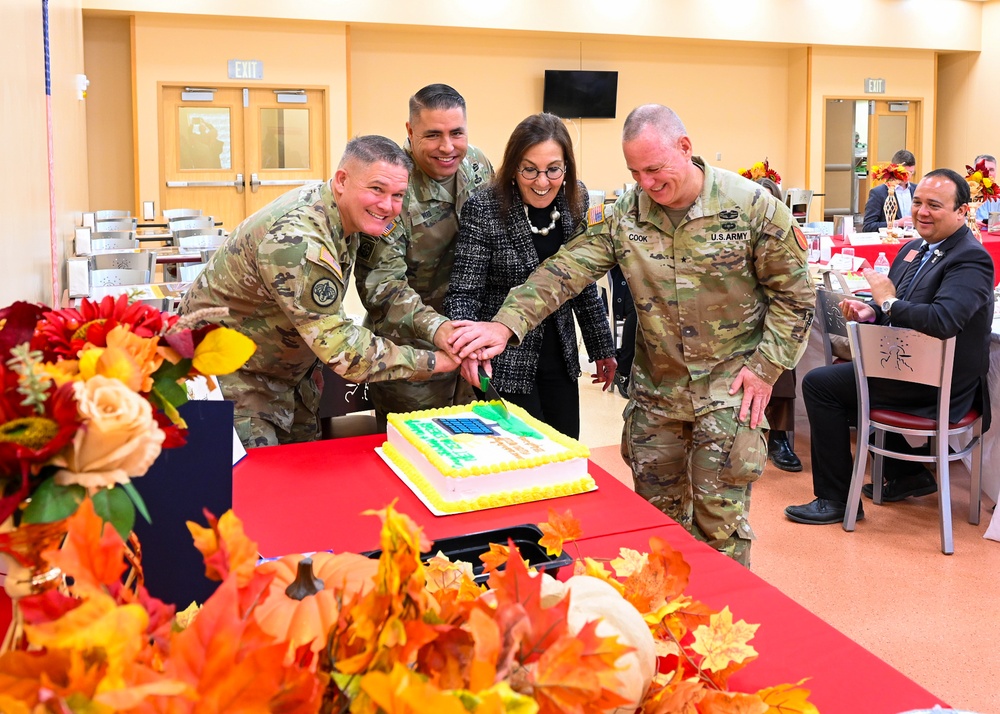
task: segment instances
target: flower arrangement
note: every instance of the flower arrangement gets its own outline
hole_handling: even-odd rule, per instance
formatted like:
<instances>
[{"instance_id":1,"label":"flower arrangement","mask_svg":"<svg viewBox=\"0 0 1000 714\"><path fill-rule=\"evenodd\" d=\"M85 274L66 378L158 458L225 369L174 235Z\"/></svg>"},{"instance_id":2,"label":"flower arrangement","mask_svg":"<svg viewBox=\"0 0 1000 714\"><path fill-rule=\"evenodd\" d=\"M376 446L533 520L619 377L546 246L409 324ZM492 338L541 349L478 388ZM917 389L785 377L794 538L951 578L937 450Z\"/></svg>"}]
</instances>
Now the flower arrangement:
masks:
<instances>
[{"instance_id":1,"label":"flower arrangement","mask_svg":"<svg viewBox=\"0 0 1000 714\"><path fill-rule=\"evenodd\" d=\"M998 187L996 180L989 177L985 159L980 159L974 167L966 165L967 172L966 180L969 185L971 197L971 201L978 203L985 201L997 199L1000 195L1000 187Z\"/></svg>"},{"instance_id":2,"label":"flower arrangement","mask_svg":"<svg viewBox=\"0 0 1000 714\"><path fill-rule=\"evenodd\" d=\"M420 528L391 505L380 511L382 552L377 563L350 553L326 556L315 574L310 560L296 555L257 565L257 549L231 511L203 526L187 524L205 560L207 575L223 582L199 610L193 606L179 615L140 588L136 592L120 587L122 542L85 501L70 520L67 545L44 553L48 560L73 576L69 592L36 594L24 600L25 632L35 651L0 655L0 711L59 711L232 711L474 714L579 712L818 712L799 682L742 693L727 690L730 676L757 658L750 642L758 626L735 620L727 607L718 613L684 595L690 570L680 554L655 537L647 554L625 549L610 564L578 557L574 576L564 584L531 570L513 545L494 545L481 559L490 575L486 587L475 584L469 563L452 562L440 554L423 563L420 555L430 547ZM572 513L550 512L541 543L550 552L561 552L564 542L581 534Z\"/></svg>"},{"instance_id":3,"label":"flower arrangement","mask_svg":"<svg viewBox=\"0 0 1000 714\"><path fill-rule=\"evenodd\" d=\"M739 174L744 177L751 180L756 180L762 178L767 178L780 185L781 179L780 175L773 169L769 165L767 158L763 161L754 163L750 169L740 169Z\"/></svg>"},{"instance_id":4,"label":"flower arrangement","mask_svg":"<svg viewBox=\"0 0 1000 714\"><path fill-rule=\"evenodd\" d=\"M213 325L196 329L187 326L196 323L120 297L94 302L84 299L79 308L54 309L20 301L0 310L0 380L4 386L0 402L0 521L10 528L59 521L72 514L88 494L97 513L126 538L135 520L136 508L148 519L147 509L129 479L145 474L162 449L184 444L186 425L176 409L188 400L184 381L192 376L225 374L239 368L256 349L251 340L235 331ZM0 533L0 551L4 551L4 536Z\"/></svg>"},{"instance_id":5,"label":"flower arrangement","mask_svg":"<svg viewBox=\"0 0 1000 714\"><path fill-rule=\"evenodd\" d=\"M909 178L909 172L900 164L889 163L887 164L873 164L870 168L870 174L873 180L887 182L892 181L902 183L908 182Z\"/></svg>"}]
</instances>

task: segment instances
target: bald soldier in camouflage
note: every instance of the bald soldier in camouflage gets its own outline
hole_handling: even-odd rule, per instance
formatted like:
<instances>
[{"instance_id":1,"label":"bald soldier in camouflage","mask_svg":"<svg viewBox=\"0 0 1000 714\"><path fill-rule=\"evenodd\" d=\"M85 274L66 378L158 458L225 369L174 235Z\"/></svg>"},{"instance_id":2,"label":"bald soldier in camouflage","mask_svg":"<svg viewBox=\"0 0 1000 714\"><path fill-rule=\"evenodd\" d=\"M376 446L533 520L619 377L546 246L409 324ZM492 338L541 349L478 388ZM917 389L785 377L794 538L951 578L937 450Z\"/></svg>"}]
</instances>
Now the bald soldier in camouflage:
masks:
<instances>
[{"instance_id":1,"label":"bald soldier in camouflage","mask_svg":"<svg viewBox=\"0 0 1000 714\"><path fill-rule=\"evenodd\" d=\"M519 339L561 304L618 263L635 299L639 325L622 441L622 455L631 466L637 492L686 527L697 538L748 566L753 533L747 520L751 483L760 476L767 457L764 410L777 377L795 366L804 350L813 316L814 295L807 268L805 242L788 209L763 188L731 172L713 168L692 153L691 142L679 118L667 107L649 104L635 109L624 122L623 151L636 185L624 194L606 215L598 205L588 213L589 230L540 266L525 285L512 291L492 323L457 323L452 343L461 356L493 357L511 337Z\"/></svg>"},{"instance_id":2,"label":"bald soldier in camouflage","mask_svg":"<svg viewBox=\"0 0 1000 714\"><path fill-rule=\"evenodd\" d=\"M358 232L379 233L398 215L412 162L396 143L381 136L362 136L349 142L332 181L310 184L284 194L236 227L188 291L180 309L185 314L205 308L226 307L230 313L214 320L250 336L258 350L238 372L219 378L224 396L234 402L237 434L247 448L311 440L318 437L319 370L324 362L347 380L426 379L436 373L455 370L458 365L445 352L396 345L347 320L341 305L358 248ZM396 296L401 308L420 300L412 294Z\"/></svg>"},{"instance_id":3,"label":"bald soldier in camouflage","mask_svg":"<svg viewBox=\"0 0 1000 714\"><path fill-rule=\"evenodd\" d=\"M414 162L399 221L380 238L363 237L358 259L359 292L368 313L364 326L398 343L428 349L445 317L439 316L451 277L460 211L468 198L493 178L493 167L482 152L468 144L465 99L449 85L433 84L423 88L410 98L405 149ZM386 414L447 406L469 402L475 398L469 385L452 372L421 382L400 381L368 384L380 428L384 430ZM420 296L422 305L399 304L394 296L408 286Z\"/></svg>"}]
</instances>

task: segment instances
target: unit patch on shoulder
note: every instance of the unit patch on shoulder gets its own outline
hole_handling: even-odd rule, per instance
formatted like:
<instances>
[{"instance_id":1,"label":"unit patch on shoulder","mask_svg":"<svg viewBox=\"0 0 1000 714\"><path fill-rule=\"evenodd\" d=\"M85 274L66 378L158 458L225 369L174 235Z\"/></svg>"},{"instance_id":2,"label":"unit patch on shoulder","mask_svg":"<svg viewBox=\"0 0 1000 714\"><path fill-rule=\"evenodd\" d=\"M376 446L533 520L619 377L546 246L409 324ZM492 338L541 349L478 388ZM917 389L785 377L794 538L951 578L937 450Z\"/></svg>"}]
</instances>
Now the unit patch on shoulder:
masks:
<instances>
[{"instance_id":1,"label":"unit patch on shoulder","mask_svg":"<svg viewBox=\"0 0 1000 714\"><path fill-rule=\"evenodd\" d=\"M797 225L793 225L792 229L797 243L802 250L808 250L808 243L802 231Z\"/></svg>"},{"instance_id":2,"label":"unit patch on shoulder","mask_svg":"<svg viewBox=\"0 0 1000 714\"><path fill-rule=\"evenodd\" d=\"M380 236L385 237L390 235L396 226L396 221L394 220L389 223Z\"/></svg>"},{"instance_id":3,"label":"unit patch on shoulder","mask_svg":"<svg viewBox=\"0 0 1000 714\"><path fill-rule=\"evenodd\" d=\"M604 222L605 218L604 207L603 203L590 207L587 214L588 226L596 225Z\"/></svg>"},{"instance_id":4,"label":"unit patch on shoulder","mask_svg":"<svg viewBox=\"0 0 1000 714\"><path fill-rule=\"evenodd\" d=\"M328 307L335 303L338 296L338 291L334 282L328 278L323 278L316 281L312 287L311 294L314 301L319 307Z\"/></svg>"}]
</instances>

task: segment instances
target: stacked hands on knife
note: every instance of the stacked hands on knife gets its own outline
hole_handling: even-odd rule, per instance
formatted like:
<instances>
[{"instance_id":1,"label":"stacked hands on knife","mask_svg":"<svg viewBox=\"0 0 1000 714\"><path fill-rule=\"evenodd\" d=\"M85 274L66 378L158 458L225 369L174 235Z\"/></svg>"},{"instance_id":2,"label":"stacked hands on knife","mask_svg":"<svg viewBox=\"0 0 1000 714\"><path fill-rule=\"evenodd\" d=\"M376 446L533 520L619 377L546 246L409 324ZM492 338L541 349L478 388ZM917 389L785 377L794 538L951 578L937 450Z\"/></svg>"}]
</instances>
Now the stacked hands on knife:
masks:
<instances>
[{"instance_id":1,"label":"stacked hands on knife","mask_svg":"<svg viewBox=\"0 0 1000 714\"><path fill-rule=\"evenodd\" d=\"M447 352L447 358L461 364L462 377L475 386L479 385L478 369L481 365L492 376L490 360L502 352L514 333L500 322L451 321L442 326L435 336L435 342L440 349ZM742 399L739 416L741 422L749 421L750 427L755 428L763 421L765 408L771 396L772 385L744 366L731 384L729 394L735 394L742 390ZM614 358L598 360L592 383L604 383L602 388L605 392L612 387L617 363Z\"/></svg>"},{"instance_id":2,"label":"stacked hands on knife","mask_svg":"<svg viewBox=\"0 0 1000 714\"><path fill-rule=\"evenodd\" d=\"M459 368L464 379L477 388L480 384L479 367L492 377L491 359L502 352L513 335L512 331L501 323L494 322L450 321L442 325L435 334L434 341L438 348L436 372L450 371ZM607 391L613 387L617 363L614 358L597 360L595 373L591 375L594 383L603 383L602 390Z\"/></svg>"}]
</instances>

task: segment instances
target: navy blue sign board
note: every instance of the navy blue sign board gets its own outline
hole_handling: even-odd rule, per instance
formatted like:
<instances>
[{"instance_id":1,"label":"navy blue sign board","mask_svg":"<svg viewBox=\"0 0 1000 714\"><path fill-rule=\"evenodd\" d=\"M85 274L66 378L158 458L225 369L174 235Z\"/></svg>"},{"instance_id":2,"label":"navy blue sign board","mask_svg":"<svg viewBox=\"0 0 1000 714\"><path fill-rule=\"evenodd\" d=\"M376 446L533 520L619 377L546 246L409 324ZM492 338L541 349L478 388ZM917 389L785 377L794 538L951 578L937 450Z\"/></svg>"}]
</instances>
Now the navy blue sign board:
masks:
<instances>
[{"instance_id":1,"label":"navy blue sign board","mask_svg":"<svg viewBox=\"0 0 1000 714\"><path fill-rule=\"evenodd\" d=\"M134 528L141 547L146 588L152 596L183 609L193 601L202 604L214 591L219 584L205 577L202 555L194 545L185 521L193 521L203 526L208 525L202 510L207 509L217 517L232 507L232 483L233 403L228 401L192 400L178 409L189 426L186 446L164 450L146 474L132 482L146 503L152 520L151 524L138 514Z\"/></svg>"}]
</instances>

